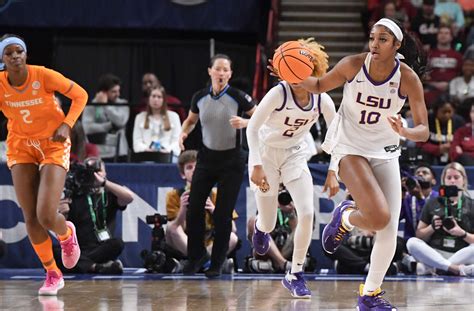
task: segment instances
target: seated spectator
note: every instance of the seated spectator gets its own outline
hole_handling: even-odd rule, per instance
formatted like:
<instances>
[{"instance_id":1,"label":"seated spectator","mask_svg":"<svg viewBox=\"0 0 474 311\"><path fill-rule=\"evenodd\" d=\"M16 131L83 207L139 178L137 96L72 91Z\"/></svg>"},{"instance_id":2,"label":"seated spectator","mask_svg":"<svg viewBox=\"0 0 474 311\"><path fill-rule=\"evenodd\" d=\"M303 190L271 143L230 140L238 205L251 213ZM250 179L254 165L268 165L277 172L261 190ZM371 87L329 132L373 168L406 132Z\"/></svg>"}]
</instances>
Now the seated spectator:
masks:
<instances>
[{"instance_id":1,"label":"seated spectator","mask_svg":"<svg viewBox=\"0 0 474 311\"><path fill-rule=\"evenodd\" d=\"M88 105L84 110L82 120L84 129L90 142L96 144L100 150L100 155L104 161L126 161L128 156L128 145L126 137L125 128L129 115L129 107L125 105L127 100L120 98L120 86L121 82L119 78L111 74L107 74L100 77L99 82L98 91L91 103L97 103L102 105ZM107 105L107 103L119 104L123 104L123 107L115 105Z\"/></svg>"},{"instance_id":2,"label":"seated spectator","mask_svg":"<svg viewBox=\"0 0 474 311\"><path fill-rule=\"evenodd\" d=\"M474 126L474 100L471 104L470 114L471 122L462 127L455 131L454 136L452 143L450 147L450 155L451 161L455 161L465 166L470 166L474 165L474 140L473 136Z\"/></svg>"},{"instance_id":3,"label":"seated spectator","mask_svg":"<svg viewBox=\"0 0 474 311\"><path fill-rule=\"evenodd\" d=\"M411 30L417 34L426 52L430 52L430 49L435 48L437 43L437 35L440 25L440 17L434 14L435 0L424 0L421 8L417 10L417 14L415 18L411 21Z\"/></svg>"},{"instance_id":4,"label":"seated spectator","mask_svg":"<svg viewBox=\"0 0 474 311\"><path fill-rule=\"evenodd\" d=\"M71 149L70 156L71 162L83 162L85 158L94 157L99 157L99 150L97 146L88 142L81 120L77 120L75 124L71 131L70 137L71 143Z\"/></svg>"},{"instance_id":5,"label":"seated spectator","mask_svg":"<svg viewBox=\"0 0 474 311\"><path fill-rule=\"evenodd\" d=\"M438 0L435 9L435 14L441 17L442 23L452 26L452 31L455 38L464 27L465 23L464 13L460 5L454 0Z\"/></svg>"},{"instance_id":6,"label":"seated spectator","mask_svg":"<svg viewBox=\"0 0 474 311\"><path fill-rule=\"evenodd\" d=\"M447 95L443 95L437 99L433 107L433 111L428 116L430 135L428 141L419 143L416 145L421 148L426 158L426 161L435 165L442 165L448 163L449 159L449 151L453 137L454 132L465 124L464 119L454 113L456 107L455 100Z\"/></svg>"},{"instance_id":7,"label":"seated spectator","mask_svg":"<svg viewBox=\"0 0 474 311\"><path fill-rule=\"evenodd\" d=\"M291 269L291 261L293 253L294 237L297 222L296 211L294 205L288 192L284 188L282 184L280 190L276 224L274 229L270 234L270 243L268 252L263 256L258 255L252 248L252 256L247 262L247 269L255 273L269 273L276 272L285 273ZM252 243L252 238L255 226L256 216L251 216L247 223L247 233L248 240Z\"/></svg>"},{"instance_id":8,"label":"seated spectator","mask_svg":"<svg viewBox=\"0 0 474 311\"><path fill-rule=\"evenodd\" d=\"M416 233L416 237L410 238L407 243L408 252L417 260L417 274L424 274L434 273L436 269L442 272L462 276L474 276L474 203L467 193L468 180L465 168L457 162L452 162L444 167L441 178L442 185L456 187L452 193L447 189L440 191L440 197L429 199L423 208L421 218Z\"/></svg>"},{"instance_id":9,"label":"seated spectator","mask_svg":"<svg viewBox=\"0 0 474 311\"><path fill-rule=\"evenodd\" d=\"M124 247L124 242L119 238L114 238L116 215L119 210L123 211L133 200L133 192L127 188L106 179L105 163L98 158L89 158L84 161L86 168L94 168L93 180L89 181L82 180L82 183L71 189L67 189L71 196L62 200L59 211L69 220L75 224L78 241L81 251L81 256L76 266L70 270L63 267L60 258L60 248L55 249L58 265L62 272L82 273L121 274L123 270L122 263L117 259ZM72 169L70 174L85 174L78 173L81 168Z\"/></svg>"},{"instance_id":10,"label":"seated spectator","mask_svg":"<svg viewBox=\"0 0 474 311\"><path fill-rule=\"evenodd\" d=\"M460 103L464 100L469 97L474 97L474 77L473 79L474 71L474 54L473 57L469 59L470 58L464 58L462 65L462 75L455 78L449 83L449 91L450 95L456 98Z\"/></svg>"},{"instance_id":11,"label":"seated spectator","mask_svg":"<svg viewBox=\"0 0 474 311\"><path fill-rule=\"evenodd\" d=\"M185 180L185 186L181 188L176 188L170 191L166 195L166 205L168 221L166 229L166 242L168 246L181 253L182 256L187 256L187 249L188 239L186 229L186 214L189 201L189 196L191 183L195 168L197 159L197 151L191 150L186 150L179 155L178 162L178 166L181 177ZM205 228L205 243L207 251L210 255L212 251L214 236L214 224L213 215L217 194L214 189L206 201ZM238 242L238 238L236 234L237 229L234 221L238 216L234 210L233 214L232 231L230 235L229 246L227 254L230 254L236 247ZM229 258L224 266L224 273L231 273L234 262Z\"/></svg>"},{"instance_id":12,"label":"seated spectator","mask_svg":"<svg viewBox=\"0 0 474 311\"><path fill-rule=\"evenodd\" d=\"M449 88L449 82L457 76L461 75L462 55L454 50L452 47L453 39L452 31L450 27L446 25L441 25L437 34L437 41L436 48L432 49L428 57L428 73L426 77L424 85L425 97L425 101L428 108L432 106L435 100L442 94L448 92Z\"/></svg>"},{"instance_id":13,"label":"seated spectator","mask_svg":"<svg viewBox=\"0 0 474 311\"><path fill-rule=\"evenodd\" d=\"M181 130L181 125L178 114L172 111L168 111L167 104L164 100L166 94L163 87L155 87L150 93L148 100L147 110L138 114L135 119L133 134L133 150L135 153L144 152L153 152L172 153L176 157L180 154L179 137Z\"/></svg>"},{"instance_id":14,"label":"seated spectator","mask_svg":"<svg viewBox=\"0 0 474 311\"><path fill-rule=\"evenodd\" d=\"M416 168L413 175L402 178L403 196L401 211L400 216L400 220L405 219L403 237L397 237L397 251L401 253L402 258L399 267L402 271L410 274L415 272L414 267L412 263L415 262L414 258L409 254L406 245L408 240L416 235L416 230L421 216L421 212L426 201L439 195L437 191L432 188L436 185L436 176L434 171L431 166L425 163L420 163Z\"/></svg>"}]
</instances>

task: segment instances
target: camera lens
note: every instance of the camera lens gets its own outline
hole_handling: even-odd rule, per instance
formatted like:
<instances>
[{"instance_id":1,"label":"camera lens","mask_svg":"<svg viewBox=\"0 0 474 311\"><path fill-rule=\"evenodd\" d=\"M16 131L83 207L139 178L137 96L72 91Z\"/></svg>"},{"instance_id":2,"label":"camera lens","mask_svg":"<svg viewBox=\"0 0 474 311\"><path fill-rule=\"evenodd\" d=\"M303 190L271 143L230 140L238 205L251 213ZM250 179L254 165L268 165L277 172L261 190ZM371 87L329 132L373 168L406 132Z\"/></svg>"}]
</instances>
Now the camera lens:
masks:
<instances>
[{"instance_id":1,"label":"camera lens","mask_svg":"<svg viewBox=\"0 0 474 311\"><path fill-rule=\"evenodd\" d=\"M278 196L278 201L280 205L287 205L291 203L292 201L291 195L290 195L288 191L281 191Z\"/></svg>"}]
</instances>

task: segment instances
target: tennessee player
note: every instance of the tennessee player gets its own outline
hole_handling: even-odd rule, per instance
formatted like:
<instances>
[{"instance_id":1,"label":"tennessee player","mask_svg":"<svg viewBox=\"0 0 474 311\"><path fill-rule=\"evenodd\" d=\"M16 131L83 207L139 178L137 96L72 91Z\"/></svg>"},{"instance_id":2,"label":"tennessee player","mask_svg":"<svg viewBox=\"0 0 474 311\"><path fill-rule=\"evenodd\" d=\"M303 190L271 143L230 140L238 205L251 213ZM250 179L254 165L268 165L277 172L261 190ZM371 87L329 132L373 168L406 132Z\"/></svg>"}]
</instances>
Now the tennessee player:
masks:
<instances>
[{"instance_id":1,"label":"tennessee player","mask_svg":"<svg viewBox=\"0 0 474 311\"><path fill-rule=\"evenodd\" d=\"M70 137L71 129L83 110L88 98L87 94L83 88L57 72L40 66L26 65L26 44L22 39L14 35L4 35L0 42L0 54L4 65L0 74L0 108L8 119L7 154L7 164L11 171L15 191L24 216L28 235L34 249L47 272L46 280L39 291L39 295L56 295L58 290L64 287L63 277L53 258L52 242L47 230L56 233L62 248L62 260L65 267L70 268L74 267L79 259L80 253L74 225L57 212L62 191L64 186L66 173L69 167ZM73 100L69 112L66 117L54 98L54 92L58 92Z\"/></svg>"}]
</instances>

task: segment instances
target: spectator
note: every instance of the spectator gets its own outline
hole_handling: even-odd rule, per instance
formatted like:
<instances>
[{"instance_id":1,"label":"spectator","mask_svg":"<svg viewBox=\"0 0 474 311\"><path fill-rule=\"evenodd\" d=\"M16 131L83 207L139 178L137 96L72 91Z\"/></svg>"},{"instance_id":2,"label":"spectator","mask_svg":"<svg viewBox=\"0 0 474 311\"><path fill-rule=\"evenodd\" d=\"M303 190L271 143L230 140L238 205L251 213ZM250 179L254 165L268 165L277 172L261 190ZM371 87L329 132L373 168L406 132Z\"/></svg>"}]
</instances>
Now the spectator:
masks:
<instances>
[{"instance_id":1,"label":"spectator","mask_svg":"<svg viewBox=\"0 0 474 311\"><path fill-rule=\"evenodd\" d=\"M167 104L164 100L166 94L163 87L155 87L150 93L148 100L147 110L138 114L135 119L135 123L133 133L133 149L135 153L142 152L154 152L171 153L176 157L180 154L179 139L179 135L181 130L181 126L178 114L173 111L168 111Z\"/></svg>"},{"instance_id":2,"label":"spectator","mask_svg":"<svg viewBox=\"0 0 474 311\"><path fill-rule=\"evenodd\" d=\"M67 220L74 221L81 251L81 255L75 268L67 269L60 265L60 269L64 272L81 273L120 274L124 271L122 264L117 258L123 250L124 244L120 238L114 238L116 215L119 210L123 211L133 200L133 192L125 187L108 180L104 162L98 158L93 157L85 160L85 168L94 168L94 174L91 183L84 181L78 189L69 189L72 193L71 198L63 199L59 211L67 216ZM81 174L77 168L71 171L72 174ZM59 251L55 250L55 257L59 255Z\"/></svg>"},{"instance_id":3,"label":"spectator","mask_svg":"<svg viewBox=\"0 0 474 311\"><path fill-rule=\"evenodd\" d=\"M471 122L462 127L455 131L453 141L450 147L450 155L451 161L455 161L465 166L470 166L474 165L474 141L473 137L474 125L474 100L471 104L470 115Z\"/></svg>"},{"instance_id":4,"label":"spectator","mask_svg":"<svg viewBox=\"0 0 474 311\"><path fill-rule=\"evenodd\" d=\"M474 97L474 77L473 79L474 71L474 57L470 58L464 58L462 65L462 75L455 78L449 83L449 91L450 95L456 98L460 102L469 97Z\"/></svg>"},{"instance_id":5,"label":"spectator","mask_svg":"<svg viewBox=\"0 0 474 311\"><path fill-rule=\"evenodd\" d=\"M454 0L438 0L438 1L435 7L435 14L441 17L441 22L447 25L451 25L451 30L455 38L458 35L459 31L463 29L465 22L464 13L460 5Z\"/></svg>"},{"instance_id":6,"label":"spectator","mask_svg":"<svg viewBox=\"0 0 474 311\"><path fill-rule=\"evenodd\" d=\"M411 30L418 35L423 46L425 51L427 52L431 49L436 47L437 41L437 35L440 25L440 17L434 14L435 0L423 0L423 4L421 8L417 10L417 14L415 18L411 21Z\"/></svg>"},{"instance_id":7,"label":"spectator","mask_svg":"<svg viewBox=\"0 0 474 311\"><path fill-rule=\"evenodd\" d=\"M92 102L102 105L87 106L84 111L82 120L85 132L90 142L96 144L100 150L100 155L104 161L126 161L128 154L128 144L125 134L125 126L129 117L129 107L125 105L129 102L124 99L120 98L120 86L121 82L119 78L111 74L107 74L100 77L99 81L98 90ZM107 105L108 102L117 105Z\"/></svg>"},{"instance_id":8,"label":"spectator","mask_svg":"<svg viewBox=\"0 0 474 311\"><path fill-rule=\"evenodd\" d=\"M188 240L186 225L186 214L188 209L190 190L191 192L191 183L196 165L197 157L197 151L191 150L187 150L180 154L178 161L178 166L181 177L185 180L185 186L182 188L176 188L170 191L166 195L166 202L167 216L169 221L166 228L166 241L167 245L181 253L182 256L187 256L188 252L187 248ZM212 253L214 238L214 223L213 216L217 194L214 189L206 200L205 213L205 244L208 253ZM232 229L229 240L229 244L227 254L231 253L236 247L238 240L236 233L236 229L235 220L238 216L234 210L232 218ZM230 269L227 269L223 272L230 272ZM226 265L227 268L232 265Z\"/></svg>"},{"instance_id":9,"label":"spectator","mask_svg":"<svg viewBox=\"0 0 474 311\"><path fill-rule=\"evenodd\" d=\"M436 48L432 49L428 59L428 64L429 72L424 87L427 107L431 107L436 98L448 91L450 81L461 74L462 59L462 55L454 50L452 47L453 37L450 26L442 25L439 29L437 36L437 43Z\"/></svg>"},{"instance_id":10,"label":"spectator","mask_svg":"<svg viewBox=\"0 0 474 311\"><path fill-rule=\"evenodd\" d=\"M458 187L452 195L446 191L442 197L429 199L423 208L421 218L416 233L416 237L410 238L407 243L408 250L418 262L417 269L417 274L433 273L435 269L461 276L474 276L474 233L474 202L467 194L468 179L465 169L462 165L456 162L452 162L444 167L441 178L442 185Z\"/></svg>"},{"instance_id":11,"label":"spectator","mask_svg":"<svg viewBox=\"0 0 474 311\"><path fill-rule=\"evenodd\" d=\"M446 164L449 160L449 151L453 137L454 132L465 124L463 118L455 114L455 101L447 95L443 95L437 99L433 107L433 111L429 114L428 118L430 134L429 138L427 142L420 142L416 145L421 148L426 158L426 161L437 165Z\"/></svg>"}]
</instances>

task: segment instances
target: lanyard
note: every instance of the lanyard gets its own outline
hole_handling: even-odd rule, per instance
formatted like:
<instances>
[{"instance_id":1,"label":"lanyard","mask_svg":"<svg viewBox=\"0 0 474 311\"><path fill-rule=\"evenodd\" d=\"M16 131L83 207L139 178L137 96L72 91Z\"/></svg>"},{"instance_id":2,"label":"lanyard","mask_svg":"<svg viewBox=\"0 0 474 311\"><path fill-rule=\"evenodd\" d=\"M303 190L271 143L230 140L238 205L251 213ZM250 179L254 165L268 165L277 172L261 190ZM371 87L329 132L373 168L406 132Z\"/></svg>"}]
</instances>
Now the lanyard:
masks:
<instances>
[{"instance_id":1,"label":"lanyard","mask_svg":"<svg viewBox=\"0 0 474 311\"><path fill-rule=\"evenodd\" d=\"M462 211L462 198L461 196L458 200L457 205L457 215L456 219L459 221L461 221ZM448 215L448 200L446 197L445 202L445 217L449 216Z\"/></svg>"},{"instance_id":2,"label":"lanyard","mask_svg":"<svg viewBox=\"0 0 474 311\"><path fill-rule=\"evenodd\" d=\"M452 127L452 119L449 119L447 125L447 129L446 140L447 142L451 142L453 140ZM436 131L436 136L440 145L442 142L442 135L440 123L438 118L435 119Z\"/></svg>"},{"instance_id":3,"label":"lanyard","mask_svg":"<svg viewBox=\"0 0 474 311\"><path fill-rule=\"evenodd\" d=\"M94 225L94 229L97 231L98 230L97 221L96 209L93 203L94 203L90 195L87 195L88 202L89 206L90 215ZM103 220L103 224L102 229L106 228L106 218L107 214L106 209L107 201L105 196L105 192L101 193L102 208Z\"/></svg>"},{"instance_id":4,"label":"lanyard","mask_svg":"<svg viewBox=\"0 0 474 311\"><path fill-rule=\"evenodd\" d=\"M288 220L288 218L283 219L283 214L282 212L279 208L277 209L278 213L278 217L279 223L281 226L285 226L287 224Z\"/></svg>"}]
</instances>

